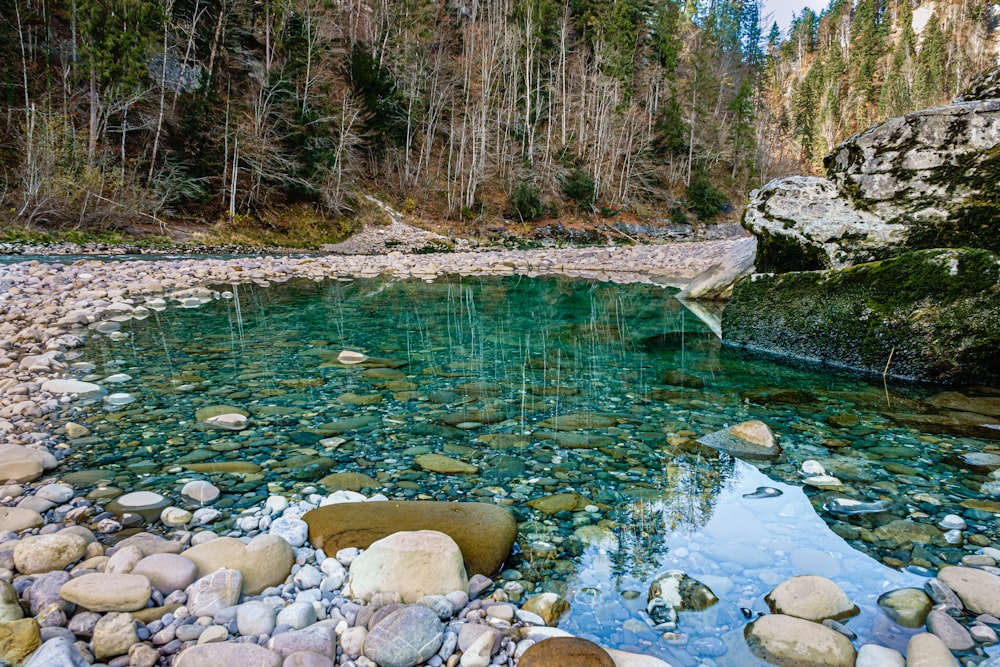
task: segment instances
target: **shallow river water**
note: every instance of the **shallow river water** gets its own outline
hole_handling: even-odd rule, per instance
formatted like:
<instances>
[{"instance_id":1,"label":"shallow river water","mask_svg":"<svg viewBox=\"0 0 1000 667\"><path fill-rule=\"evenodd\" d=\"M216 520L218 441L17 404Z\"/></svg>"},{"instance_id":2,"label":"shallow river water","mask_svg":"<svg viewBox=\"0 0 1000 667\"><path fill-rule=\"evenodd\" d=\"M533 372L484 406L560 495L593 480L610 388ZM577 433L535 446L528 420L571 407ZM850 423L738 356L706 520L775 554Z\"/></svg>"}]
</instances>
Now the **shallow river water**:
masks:
<instances>
[{"instance_id":1,"label":"shallow river water","mask_svg":"<svg viewBox=\"0 0 1000 667\"><path fill-rule=\"evenodd\" d=\"M208 479L221 488L231 520L272 493L299 494L347 479L327 476L347 472L364 493L399 498L484 501L507 505L519 520L518 552L501 576L529 590L555 589L572 603L559 627L610 646L658 655L677 665L752 665L741 635L748 618L767 609L762 597L793 574L823 574L841 585L863 612L846 623L862 639L903 649L911 632L893 624L874 602L885 591L913 585L982 546L997 546L1000 482L991 473L1000 466L996 409L1000 393L986 388L958 393L750 356L727 348L665 288L564 279L454 278L430 282L375 279L226 286L149 306L148 317L96 324L74 365L80 378L102 382L109 393L74 417L93 432L75 445L66 469L104 471L102 484L129 490L152 489L173 497L189 479ZM706 611L682 613L675 630L651 629L645 611L649 581L668 569L680 569L711 587L721 601ZM697 438L751 418L767 422L785 452L777 461L745 463L699 444ZM246 430L206 429L194 415L210 405L244 410L250 418ZM336 359L345 348L370 356L366 363L347 366ZM949 533L937 525L952 513L965 519L966 529ZM879 511L849 514L843 499L858 500ZM445 472L425 454L447 455L458 472ZM553 496L553 506L534 510L527 502Z\"/></svg>"}]
</instances>

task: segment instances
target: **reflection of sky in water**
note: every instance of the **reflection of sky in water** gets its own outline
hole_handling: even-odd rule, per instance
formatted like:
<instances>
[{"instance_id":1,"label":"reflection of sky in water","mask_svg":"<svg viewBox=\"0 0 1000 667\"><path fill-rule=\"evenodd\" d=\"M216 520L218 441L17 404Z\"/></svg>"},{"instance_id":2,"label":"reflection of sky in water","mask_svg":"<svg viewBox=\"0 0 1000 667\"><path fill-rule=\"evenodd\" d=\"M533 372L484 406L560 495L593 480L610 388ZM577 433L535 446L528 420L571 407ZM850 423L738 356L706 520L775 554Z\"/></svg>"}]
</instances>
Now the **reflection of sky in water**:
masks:
<instances>
[{"instance_id":1,"label":"reflection of sky in water","mask_svg":"<svg viewBox=\"0 0 1000 667\"><path fill-rule=\"evenodd\" d=\"M796 574L821 574L839 583L863 613L846 623L861 639L903 648L874 602L883 591L922 583L917 575L888 569L839 538L823 522L842 518L817 514L800 487L773 481L754 467L694 444L692 439L738 422L761 418L776 432L785 453L779 462L759 466L777 479L799 481L802 461L816 458L848 484L836 494L874 502L891 482L891 516L864 517L857 525L868 526L908 515L914 492L935 493L942 512L963 512L957 501L972 494L963 470L947 462L951 451L982 450L983 442L938 434L935 447L885 415L886 388L851 375L728 351L663 288L514 277L497 279L443 279L431 284L385 279L238 287L236 298L153 312L146 321L122 321L118 337L91 334L84 354L95 366L93 380L124 372L134 378L112 390L129 392L139 399L110 418L104 411L92 422L96 445L76 448L65 468L100 467L120 488L149 488L173 495L192 474L177 464L192 461L251 461L263 467L253 478L206 474L237 510L263 502L269 485L293 494L332 471L381 475L387 496L510 503L520 518L522 557L512 564L539 588L566 586L574 607L560 626L609 646L661 655L675 666L755 664L745 653L743 607L765 612L763 597L781 581ZM665 640L642 619L650 580L667 569L679 569L710 586L722 601L704 612L682 614L675 639ZM191 421L198 407L222 403L248 410L252 428L241 433L198 430ZM542 420L574 414L610 418L603 426L566 432L603 441L578 449L556 443ZM606 510L542 514L528 508L526 501L569 491ZM420 468L413 457L426 452L442 453L479 466L479 476L436 475ZM334 360L345 347L392 361L396 385ZM361 418L366 424L344 433L346 444L327 447L316 432L325 424ZM619 542L619 550L580 549L573 531L582 527ZM919 412L923 388L893 389L893 402ZM826 418L833 412L856 416L858 428L831 430ZM917 475L898 476L885 470L886 459L918 467ZM784 490L779 498L744 499L760 485ZM492 444L484 436L524 434L526 444ZM763 400L774 390L808 395L790 403ZM830 450L820 443L831 435L845 439L843 450ZM281 464L298 457L306 460L289 469ZM893 445L870 455L874 443ZM980 529L992 539L992 522Z\"/></svg>"},{"instance_id":2,"label":"reflection of sky in water","mask_svg":"<svg viewBox=\"0 0 1000 667\"><path fill-rule=\"evenodd\" d=\"M688 664L691 654L713 657L720 667L764 664L746 651L742 633L746 622L740 608L767 613L764 596L784 579L801 574L825 575L838 583L862 612L844 623L859 636L856 646L874 642L904 651L910 632L891 624L875 603L882 593L902 587L922 587L923 579L915 574L894 570L855 550L826 526L800 488L774 481L749 464L737 460L734 473L719 493L710 517L701 529L685 525L666 533L664 555L655 574L676 568L708 585L721 601L704 612L682 612L676 632L687 635L687 640L663 641L654 631L634 632L620 629L625 620L618 608L631 607L630 618L636 618L644 607L651 578L615 577L614 554L589 546L579 560L579 568L569 587L577 592L570 615L559 624L564 629L616 645L655 654L676 665ZM742 497L761 486L779 488L784 494L776 498L748 499ZM632 602L622 602L621 591L635 590L642 594ZM641 630L637 624L629 623L625 626Z\"/></svg>"}]
</instances>

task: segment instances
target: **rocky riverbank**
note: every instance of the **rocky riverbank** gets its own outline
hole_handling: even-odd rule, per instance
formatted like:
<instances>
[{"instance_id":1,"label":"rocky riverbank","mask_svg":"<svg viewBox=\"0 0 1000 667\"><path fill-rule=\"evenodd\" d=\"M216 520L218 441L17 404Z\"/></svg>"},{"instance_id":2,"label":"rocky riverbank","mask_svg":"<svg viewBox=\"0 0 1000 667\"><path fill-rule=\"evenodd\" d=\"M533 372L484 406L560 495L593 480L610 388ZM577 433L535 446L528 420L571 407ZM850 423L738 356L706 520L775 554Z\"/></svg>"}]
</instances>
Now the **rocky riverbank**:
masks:
<instances>
[{"instance_id":1,"label":"rocky riverbank","mask_svg":"<svg viewBox=\"0 0 1000 667\"><path fill-rule=\"evenodd\" d=\"M70 420L77 402L97 386L70 379L75 349L89 331L114 333L115 318L148 316L166 306L193 307L216 297L212 289L248 283L263 285L296 277L318 280L381 274L429 280L443 273L491 275L564 273L594 279L681 285L727 257L734 242L667 246L374 257L264 258L19 264L1 267L3 321L0 325L0 429L8 444L0 447L0 476L4 481L0 529L0 609L0 656L17 665L190 665L227 664L304 666L519 665L523 667L573 664L663 667L657 658L604 650L586 641L562 637L556 625L568 602L556 593L523 590L516 581L490 580L477 570L448 524L399 523L407 532L343 547L326 533L320 546L314 512L338 505L355 514L372 505L390 505L386 497L305 488L295 497L274 494L253 511L243 511L231 529L213 531L225 510L215 508L220 490L208 482L189 483L174 498L139 489L115 489L95 483L101 472L60 473L58 462L88 437L87 428ZM747 642L755 654L775 664L797 664L795 655L808 655L813 664L874 665L954 663L953 650L971 664L986 657L978 646L994 643L1000 579L995 570L999 552L983 551L960 568L947 568L926 593L916 589L885 605L895 616L932 630L915 636L908 663L896 652L870 643L855 650L843 621L854 607L833 582L814 576L777 585L767 599L773 613L747 626ZM647 607L652 629L672 636L678 612L714 606L712 591L685 573L665 573L651 585ZM507 552L511 544L500 527L474 540L489 551ZM217 428L239 428L241 414L226 412L195 416ZM941 605L931 622L932 602Z\"/></svg>"}]
</instances>

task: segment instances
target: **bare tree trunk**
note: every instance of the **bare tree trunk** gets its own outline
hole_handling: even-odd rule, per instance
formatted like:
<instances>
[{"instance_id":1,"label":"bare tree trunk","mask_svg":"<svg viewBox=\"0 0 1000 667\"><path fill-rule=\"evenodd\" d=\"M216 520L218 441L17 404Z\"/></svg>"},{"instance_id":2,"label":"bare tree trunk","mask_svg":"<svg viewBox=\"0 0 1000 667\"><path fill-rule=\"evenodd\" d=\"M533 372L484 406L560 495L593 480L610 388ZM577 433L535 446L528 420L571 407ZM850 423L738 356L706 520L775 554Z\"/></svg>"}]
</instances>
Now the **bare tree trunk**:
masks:
<instances>
[{"instance_id":1,"label":"bare tree trunk","mask_svg":"<svg viewBox=\"0 0 1000 667\"><path fill-rule=\"evenodd\" d=\"M89 121L88 144L87 162L88 166L93 166L95 161L98 128L99 106L99 100L97 86L97 79L96 70L93 64L91 64L89 74L89 102L90 106L89 113Z\"/></svg>"},{"instance_id":2,"label":"bare tree trunk","mask_svg":"<svg viewBox=\"0 0 1000 667\"><path fill-rule=\"evenodd\" d=\"M155 171L158 150L163 124L165 110L166 94L166 76L168 48L168 40L167 17L171 14L172 1L168 1L164 10L163 43L163 50L159 86L160 84L159 106L158 110L156 127L150 161L148 176L148 181L152 182Z\"/></svg>"}]
</instances>

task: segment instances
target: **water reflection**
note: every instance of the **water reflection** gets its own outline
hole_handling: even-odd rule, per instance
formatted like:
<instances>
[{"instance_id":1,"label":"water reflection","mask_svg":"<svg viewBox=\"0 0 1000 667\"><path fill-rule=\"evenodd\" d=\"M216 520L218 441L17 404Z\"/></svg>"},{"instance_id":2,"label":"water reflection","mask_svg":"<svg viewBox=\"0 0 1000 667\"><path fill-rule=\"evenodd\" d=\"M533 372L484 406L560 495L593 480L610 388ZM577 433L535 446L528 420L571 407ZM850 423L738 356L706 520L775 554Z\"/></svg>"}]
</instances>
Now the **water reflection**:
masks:
<instances>
[{"instance_id":1,"label":"water reflection","mask_svg":"<svg viewBox=\"0 0 1000 667\"><path fill-rule=\"evenodd\" d=\"M724 350L710 330L659 287L511 277L410 282L384 279L216 287L150 303L146 319L121 317L110 330L95 329L77 367L89 379L131 375L112 389L138 399L120 407L96 405L86 420L94 435L72 452L70 467L100 467L119 488L149 488L173 495L188 479L208 478L224 491L219 507L235 510L260 503L270 492L299 493L338 472L364 473L368 490L395 497L496 502L509 506L519 519L521 554L510 563L510 576L531 588L558 589L575 601L564 627L610 645L661 654L675 664L755 664L742 653L743 608L761 611L762 596L787 576L824 573L839 582L864 613L849 624L861 636L894 642L873 602L886 589L913 584L915 575L886 568L868 555L901 568L954 562L969 550L925 537L946 513L963 513L978 541L995 544L997 525L982 493L990 471L963 469L955 456L992 447L968 429L929 433L912 427L916 421L982 425L954 415L955 401L927 402L931 390L909 386L886 389L854 376ZM723 602L697 614L683 614L676 632L667 636L650 628L643 615L649 581L670 567L682 569L710 586ZM780 460L754 468L696 443L700 436L750 418L768 422L785 451ZM219 405L247 412L250 422L244 431L207 428L195 420L196 410ZM820 510L837 498L892 505L884 512L854 515ZM836 488L803 487L802 463L813 459L841 483ZM337 360L344 348L368 354L365 363L346 365ZM452 471L421 463L430 452L454 460ZM743 498L761 485L783 490L780 497Z\"/></svg>"}]
</instances>

